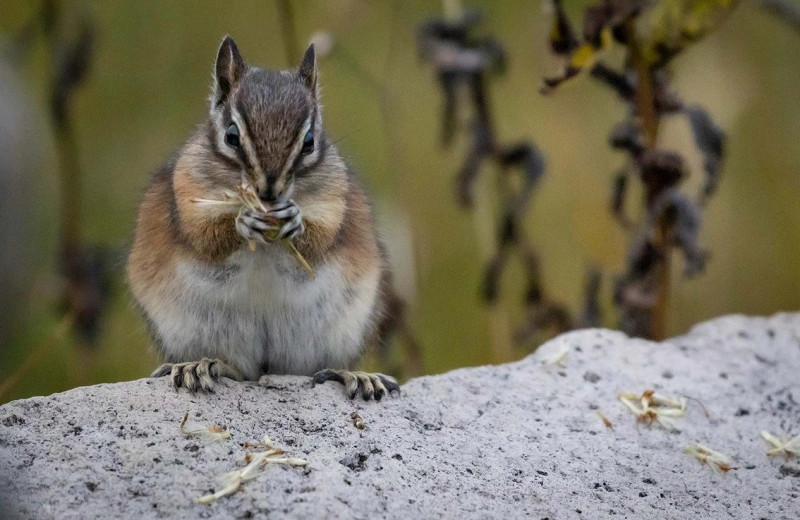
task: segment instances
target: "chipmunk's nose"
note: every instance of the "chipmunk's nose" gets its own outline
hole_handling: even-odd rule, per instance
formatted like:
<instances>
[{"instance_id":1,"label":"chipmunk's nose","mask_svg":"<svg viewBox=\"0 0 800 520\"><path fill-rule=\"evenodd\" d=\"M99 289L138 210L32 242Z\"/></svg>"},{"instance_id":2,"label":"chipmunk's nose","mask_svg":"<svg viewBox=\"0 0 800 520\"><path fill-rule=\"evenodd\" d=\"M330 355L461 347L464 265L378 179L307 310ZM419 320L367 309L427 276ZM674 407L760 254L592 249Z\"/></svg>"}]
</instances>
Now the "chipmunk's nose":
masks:
<instances>
[{"instance_id":1,"label":"chipmunk's nose","mask_svg":"<svg viewBox=\"0 0 800 520\"><path fill-rule=\"evenodd\" d=\"M276 182L276 178L268 176L264 192L260 194L260 198L265 202L271 204L277 202L276 189L275 190Z\"/></svg>"},{"instance_id":2,"label":"chipmunk's nose","mask_svg":"<svg viewBox=\"0 0 800 520\"><path fill-rule=\"evenodd\" d=\"M272 203L276 202L276 199L274 191L274 184L268 184L264 193L260 194L261 200L267 203Z\"/></svg>"},{"instance_id":3,"label":"chipmunk's nose","mask_svg":"<svg viewBox=\"0 0 800 520\"><path fill-rule=\"evenodd\" d=\"M281 202L287 195L287 183L277 178L267 177L266 187L264 191L260 196L263 201L270 204Z\"/></svg>"}]
</instances>

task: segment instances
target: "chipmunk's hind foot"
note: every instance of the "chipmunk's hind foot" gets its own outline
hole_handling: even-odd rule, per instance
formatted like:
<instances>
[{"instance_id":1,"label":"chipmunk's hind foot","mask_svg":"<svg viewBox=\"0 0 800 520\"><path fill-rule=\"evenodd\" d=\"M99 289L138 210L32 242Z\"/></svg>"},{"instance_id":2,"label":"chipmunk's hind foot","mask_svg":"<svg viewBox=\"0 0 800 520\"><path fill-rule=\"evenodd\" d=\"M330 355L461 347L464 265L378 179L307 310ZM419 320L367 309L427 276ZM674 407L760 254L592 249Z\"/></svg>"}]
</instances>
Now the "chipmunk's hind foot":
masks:
<instances>
[{"instance_id":1,"label":"chipmunk's hind foot","mask_svg":"<svg viewBox=\"0 0 800 520\"><path fill-rule=\"evenodd\" d=\"M382 374L342 370L326 369L316 373L313 377L313 385L322 384L330 380L338 382L344 385L347 396L351 399L355 398L360 389L362 397L365 401L372 399L379 401L385 396L393 392L400 393L400 388L396 380L392 377Z\"/></svg>"},{"instance_id":2,"label":"chipmunk's hind foot","mask_svg":"<svg viewBox=\"0 0 800 520\"><path fill-rule=\"evenodd\" d=\"M169 375L173 386L176 390L183 387L192 392L203 391L213 393L215 384L222 377L227 377L238 381L242 381L242 376L238 369L218 359L203 358L199 361L176 363L164 363L152 373L150 377L160 377Z\"/></svg>"}]
</instances>

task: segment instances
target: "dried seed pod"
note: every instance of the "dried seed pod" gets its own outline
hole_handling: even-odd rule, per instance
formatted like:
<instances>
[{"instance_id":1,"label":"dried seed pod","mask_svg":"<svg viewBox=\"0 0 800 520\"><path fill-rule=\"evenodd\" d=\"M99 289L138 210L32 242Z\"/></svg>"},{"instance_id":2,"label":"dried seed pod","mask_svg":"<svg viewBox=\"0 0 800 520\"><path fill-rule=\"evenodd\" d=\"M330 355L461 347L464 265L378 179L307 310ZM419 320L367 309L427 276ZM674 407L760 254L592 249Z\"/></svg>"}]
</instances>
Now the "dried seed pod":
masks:
<instances>
[{"instance_id":1,"label":"dried seed pod","mask_svg":"<svg viewBox=\"0 0 800 520\"><path fill-rule=\"evenodd\" d=\"M629 76L613 69L601 62L597 62L590 71L590 76L613 89L624 101L632 101L635 95L635 86Z\"/></svg>"},{"instance_id":2,"label":"dried seed pod","mask_svg":"<svg viewBox=\"0 0 800 520\"><path fill-rule=\"evenodd\" d=\"M641 134L641 129L638 123L631 119L628 119L617 124L612 130L609 140L610 144L613 148L626 151L630 154L635 157L639 156L644 150L644 145Z\"/></svg>"},{"instance_id":3,"label":"dried seed pod","mask_svg":"<svg viewBox=\"0 0 800 520\"><path fill-rule=\"evenodd\" d=\"M704 271L708 256L707 252L699 246L699 236L702 220L701 210L693 201L676 190L669 190L662 195L652 208L652 212L649 218L652 227L664 218L672 231L674 243L683 250L686 265L685 270L686 276L691 277Z\"/></svg>"},{"instance_id":4,"label":"dried seed pod","mask_svg":"<svg viewBox=\"0 0 800 520\"><path fill-rule=\"evenodd\" d=\"M357 411L353 411L350 415L353 424L357 429L362 430L366 428L366 426L363 419Z\"/></svg>"},{"instance_id":5,"label":"dried seed pod","mask_svg":"<svg viewBox=\"0 0 800 520\"><path fill-rule=\"evenodd\" d=\"M646 151L641 155L640 164L640 173L642 182L646 185L648 206L651 206L658 196L664 191L677 185L686 175L686 170L684 158L675 152L655 149Z\"/></svg>"},{"instance_id":6,"label":"dried seed pod","mask_svg":"<svg viewBox=\"0 0 800 520\"><path fill-rule=\"evenodd\" d=\"M565 13L561 0L553 0L553 5L555 13L555 17L550 32L549 39L552 52L557 55L568 55L579 46L579 42L574 32L570 22Z\"/></svg>"},{"instance_id":7,"label":"dried seed pod","mask_svg":"<svg viewBox=\"0 0 800 520\"><path fill-rule=\"evenodd\" d=\"M689 120L696 145L704 157L704 168L706 175L700 198L701 203L716 192L725 149L725 134L713 121L707 111L697 106L692 106L683 109Z\"/></svg>"}]
</instances>

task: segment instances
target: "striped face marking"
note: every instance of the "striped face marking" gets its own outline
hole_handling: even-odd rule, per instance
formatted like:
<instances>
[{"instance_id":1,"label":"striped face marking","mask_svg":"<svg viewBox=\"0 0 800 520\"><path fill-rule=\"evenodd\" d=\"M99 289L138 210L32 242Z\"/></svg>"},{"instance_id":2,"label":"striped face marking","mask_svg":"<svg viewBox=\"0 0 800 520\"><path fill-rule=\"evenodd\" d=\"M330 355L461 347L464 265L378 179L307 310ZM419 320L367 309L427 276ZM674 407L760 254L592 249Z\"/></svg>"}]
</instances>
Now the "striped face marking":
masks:
<instances>
[{"instance_id":1,"label":"striped face marking","mask_svg":"<svg viewBox=\"0 0 800 520\"><path fill-rule=\"evenodd\" d=\"M320 112L314 95L294 74L250 68L224 104L212 108L212 120L216 149L229 163L238 165L240 173L250 181L264 200L271 202L284 201L292 196L295 177L319 161L324 148L319 145L322 141Z\"/></svg>"}]
</instances>

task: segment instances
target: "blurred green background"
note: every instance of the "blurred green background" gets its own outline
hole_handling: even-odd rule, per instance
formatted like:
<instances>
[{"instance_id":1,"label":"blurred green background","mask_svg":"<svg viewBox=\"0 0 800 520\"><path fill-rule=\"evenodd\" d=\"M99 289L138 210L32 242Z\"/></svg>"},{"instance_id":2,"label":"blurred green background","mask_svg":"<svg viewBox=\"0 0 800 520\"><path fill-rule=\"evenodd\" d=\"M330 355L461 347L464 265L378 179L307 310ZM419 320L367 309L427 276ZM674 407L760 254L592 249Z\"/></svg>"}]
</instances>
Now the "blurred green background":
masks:
<instances>
[{"instance_id":1,"label":"blurred green background","mask_svg":"<svg viewBox=\"0 0 800 520\"><path fill-rule=\"evenodd\" d=\"M440 92L431 68L418 60L414 31L420 22L441 14L441 3L432 1L292 1L298 44L302 50L313 33L326 30L334 37L334 50L320 62L326 128L374 195L381 229L391 249L402 294L410 301L410 321L423 348L424 373L500 361L489 350L488 314L478 298L483 264L472 215L456 207L453 180L464 154L463 140L447 151L440 146ZM713 253L706 274L694 280L674 277L669 330L672 335L685 333L693 324L726 313L766 314L800 308L800 95L800 35L750 2L744 2L720 29L676 59L673 86L685 100L704 106L728 135L728 153L718 194L710 201L701 238ZM85 241L125 249L132 237L137 205L151 172L205 119L213 61L221 36L231 33L249 64L274 67L295 66L286 60L277 4L271 1L183 2L140 0L128 2L93 1L80 4L97 26L96 51L87 81L77 92L73 107L82 170L83 230ZM628 237L608 213L612 175L625 161L607 146L607 133L626 112L613 93L583 76L547 98L538 94L541 78L557 69L547 44L550 16L540 1L485 1L464 2L484 12L484 31L498 37L508 52L508 72L491 84L491 101L501 142L532 138L547 156L547 171L528 213L526 226L542 257L547 292L576 311L580 306L584 272L591 263L604 269L604 325L614 328L610 276L622 270ZM3 132L4 150L26 176L27 189L5 193L0 203L6 206L0 226L13 227L1 247L20 251L16 265L0 265L5 276L25 285L21 296L8 294L0 303L9 317L0 336L0 380L7 379L35 348L48 353L3 400L60 391L75 385L145 377L159 362L149 350L146 332L120 275L95 355L77 356L69 339L54 340L59 188L52 127L48 119L46 45L37 45L20 67L3 64L3 83L16 96L2 112L22 115ZM664 145L690 157L691 185L700 181L702 165L684 119L667 119L661 138ZM0 0L0 41L3 47L38 8L38 2ZM514 264L503 280L501 311L513 325L521 319L520 268ZM567 1L567 8L578 27L586 1ZM491 188L495 172L487 168L479 184ZM519 358L536 347L534 343L513 352Z\"/></svg>"}]
</instances>

